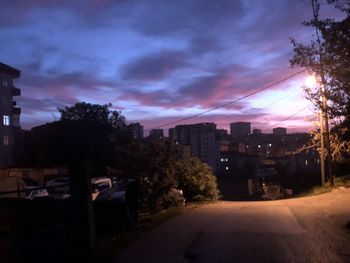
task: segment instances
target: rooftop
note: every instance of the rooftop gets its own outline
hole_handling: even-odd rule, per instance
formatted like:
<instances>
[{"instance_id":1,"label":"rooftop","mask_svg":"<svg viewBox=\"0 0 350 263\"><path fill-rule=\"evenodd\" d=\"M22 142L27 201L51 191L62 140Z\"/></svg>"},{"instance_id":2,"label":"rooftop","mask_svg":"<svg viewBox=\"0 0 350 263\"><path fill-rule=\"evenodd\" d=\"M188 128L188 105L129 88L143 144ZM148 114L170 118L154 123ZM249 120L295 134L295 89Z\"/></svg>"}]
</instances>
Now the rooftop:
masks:
<instances>
[{"instance_id":1,"label":"rooftop","mask_svg":"<svg viewBox=\"0 0 350 263\"><path fill-rule=\"evenodd\" d=\"M20 76L20 71L14 68L0 62L0 73L5 73L11 75L11 77L15 78L19 78Z\"/></svg>"}]
</instances>

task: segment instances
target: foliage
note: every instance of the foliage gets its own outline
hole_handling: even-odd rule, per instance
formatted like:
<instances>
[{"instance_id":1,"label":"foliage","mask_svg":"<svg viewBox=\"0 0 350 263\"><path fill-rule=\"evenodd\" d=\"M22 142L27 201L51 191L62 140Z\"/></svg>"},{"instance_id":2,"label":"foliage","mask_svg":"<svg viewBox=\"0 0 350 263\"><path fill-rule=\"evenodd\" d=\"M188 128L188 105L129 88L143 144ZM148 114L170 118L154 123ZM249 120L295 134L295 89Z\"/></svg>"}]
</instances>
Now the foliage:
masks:
<instances>
[{"instance_id":1,"label":"foliage","mask_svg":"<svg viewBox=\"0 0 350 263\"><path fill-rule=\"evenodd\" d=\"M63 108L57 108L61 115L60 120L63 121L80 121L92 123L98 123L107 127L114 128L118 129L126 127L125 117L119 111L111 110L112 104L103 104L105 105L92 104L83 102L79 102L72 106L67 106Z\"/></svg>"},{"instance_id":2,"label":"foliage","mask_svg":"<svg viewBox=\"0 0 350 263\"><path fill-rule=\"evenodd\" d=\"M292 43L294 47L294 57L290 61L292 66L301 66L307 68L318 77L318 84L311 88L306 89L310 101L318 108L327 113L326 117L330 116L336 127L330 134L328 131L328 119L326 119L325 148L331 153L326 153L329 162L331 157L335 160L340 158L343 154L349 151L349 135L350 99L350 5L350 1L346 0L328 0L328 3L332 4L345 15L344 19L337 21L333 19L319 19L319 15L320 5L318 0L311 0L313 12L313 19L302 24L315 28L315 39L308 45L302 45L292 38ZM307 149L315 147L320 148L320 132L314 132L312 141L301 150ZM329 174L331 184L333 184L333 175Z\"/></svg>"},{"instance_id":3,"label":"foliage","mask_svg":"<svg viewBox=\"0 0 350 263\"><path fill-rule=\"evenodd\" d=\"M186 200L191 201L214 200L219 198L219 192L217 186L216 177L214 176L210 167L196 158L191 159L189 158L178 160L176 167L176 171L177 179L179 183L179 188L183 189Z\"/></svg>"},{"instance_id":4,"label":"foliage","mask_svg":"<svg viewBox=\"0 0 350 263\"><path fill-rule=\"evenodd\" d=\"M342 135L346 133L348 129L344 128L341 128L343 129L333 129L330 133L330 143L331 157L333 161L335 161L339 160L345 155L349 153L350 153L350 142L342 139ZM319 152L320 150L321 133L317 130L313 130L311 133L312 136L310 141L300 149L296 152L307 151L311 149L317 149ZM326 154L328 154L327 151Z\"/></svg>"},{"instance_id":5,"label":"foliage","mask_svg":"<svg viewBox=\"0 0 350 263\"><path fill-rule=\"evenodd\" d=\"M292 66L300 66L305 67L317 75L321 77L319 81L325 88L325 93L329 101L329 110L333 117L349 115L350 83L350 19L349 15L350 5L350 1L332 0L327 1L333 4L347 16L342 21L337 21L330 19L319 20L318 15L320 6L316 0L312 0L314 17L310 22L304 22L303 25L314 27L316 31L316 39L311 41L311 45L302 45L292 38L292 43L294 47L294 57L290 61ZM321 107L319 99L321 94L321 90L319 86L313 90L308 90L310 99L317 107Z\"/></svg>"},{"instance_id":6,"label":"foliage","mask_svg":"<svg viewBox=\"0 0 350 263\"><path fill-rule=\"evenodd\" d=\"M198 199L209 200L216 199L220 196L217 187L216 179L208 165L204 164L200 160L187 157L181 157L177 146L169 140L161 140L149 141L144 143L134 142L128 146L128 161L125 172L128 177L132 176L142 181L143 193L147 200L147 205L152 209L156 209L158 200L168 193L171 187L182 189L184 193L186 200L190 201Z\"/></svg>"},{"instance_id":7,"label":"foliage","mask_svg":"<svg viewBox=\"0 0 350 263\"><path fill-rule=\"evenodd\" d=\"M104 174L106 169L107 165L115 166L117 160L122 160L122 158L116 158L116 155L123 156L121 148L125 147L127 143L127 135L123 127L126 126L124 117L118 112L110 110L111 104L101 105L90 104L82 102L59 110L61 114L61 120L33 128L26 136L24 144L24 157L22 161L24 165L39 167L50 167L60 165L69 165L73 163L85 163L89 165L92 172L100 176Z\"/></svg>"},{"instance_id":8,"label":"foliage","mask_svg":"<svg viewBox=\"0 0 350 263\"><path fill-rule=\"evenodd\" d=\"M177 147L170 141L165 139L163 140L150 141L146 143L136 142L132 142L127 149L127 160L124 169L124 173L126 177L132 177L140 181L141 181L143 197L147 200L147 204L151 210L155 210L156 206L157 200L168 192L171 187L176 187L177 185L175 178L175 163L178 157Z\"/></svg>"}]
</instances>

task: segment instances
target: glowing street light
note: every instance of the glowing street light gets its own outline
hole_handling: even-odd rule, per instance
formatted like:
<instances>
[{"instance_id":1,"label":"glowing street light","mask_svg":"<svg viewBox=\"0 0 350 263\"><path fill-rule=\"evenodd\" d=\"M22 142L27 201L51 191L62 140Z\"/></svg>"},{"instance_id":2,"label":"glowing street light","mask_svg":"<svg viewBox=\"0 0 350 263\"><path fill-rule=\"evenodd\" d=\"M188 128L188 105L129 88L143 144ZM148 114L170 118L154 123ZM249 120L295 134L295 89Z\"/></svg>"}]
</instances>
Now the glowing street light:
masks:
<instances>
[{"instance_id":1,"label":"glowing street light","mask_svg":"<svg viewBox=\"0 0 350 263\"><path fill-rule=\"evenodd\" d=\"M306 86L310 88L316 86L317 82L315 75L309 75L306 79L304 83L305 85Z\"/></svg>"}]
</instances>

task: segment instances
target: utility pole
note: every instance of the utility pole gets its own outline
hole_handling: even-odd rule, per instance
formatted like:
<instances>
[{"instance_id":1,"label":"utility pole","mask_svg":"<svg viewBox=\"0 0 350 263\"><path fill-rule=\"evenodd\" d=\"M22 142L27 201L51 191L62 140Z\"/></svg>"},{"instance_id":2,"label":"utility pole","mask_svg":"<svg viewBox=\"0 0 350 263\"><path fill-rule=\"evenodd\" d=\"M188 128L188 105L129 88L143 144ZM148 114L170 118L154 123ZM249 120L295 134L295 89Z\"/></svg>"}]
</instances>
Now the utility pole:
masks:
<instances>
[{"instance_id":1,"label":"utility pole","mask_svg":"<svg viewBox=\"0 0 350 263\"><path fill-rule=\"evenodd\" d=\"M329 128L329 121L327 107L327 99L326 92L324 87L325 84L323 70L322 72L322 77L321 75L322 83L322 107L321 107L324 114L324 135L323 137L325 146L327 150L327 156L326 154L327 164L327 177L329 180L331 188L332 187L334 186L334 180L332 172L331 161L331 155L330 138L329 133L330 135Z\"/></svg>"},{"instance_id":2,"label":"utility pole","mask_svg":"<svg viewBox=\"0 0 350 263\"><path fill-rule=\"evenodd\" d=\"M315 26L318 46L319 64L319 74L321 78L321 103L320 107L321 111L320 115L321 129L320 128L321 136L321 168L322 186L325 187L325 146L327 150L327 177L330 181L330 185L333 186L334 182L332 173L331 168L331 152L330 145L329 128L329 124L327 106L327 99L325 87L326 85L326 81L324 72L324 68L322 56L321 39L319 33L319 10L320 6L317 0L311 0L313 12Z\"/></svg>"},{"instance_id":3,"label":"utility pole","mask_svg":"<svg viewBox=\"0 0 350 263\"><path fill-rule=\"evenodd\" d=\"M325 185L325 159L324 142L324 123L323 119L324 119L323 109L321 107L320 114L320 135L321 147L320 151L321 171L321 177L322 187L326 186ZM321 98L323 102L323 95Z\"/></svg>"}]
</instances>

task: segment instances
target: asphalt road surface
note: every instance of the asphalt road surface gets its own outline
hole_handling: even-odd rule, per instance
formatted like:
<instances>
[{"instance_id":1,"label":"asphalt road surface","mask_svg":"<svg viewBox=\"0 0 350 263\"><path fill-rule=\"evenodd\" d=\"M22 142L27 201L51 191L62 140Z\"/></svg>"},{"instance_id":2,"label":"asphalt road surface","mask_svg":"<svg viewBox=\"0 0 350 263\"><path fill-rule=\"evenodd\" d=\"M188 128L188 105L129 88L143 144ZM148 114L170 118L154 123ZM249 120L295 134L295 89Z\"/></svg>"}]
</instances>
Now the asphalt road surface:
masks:
<instances>
[{"instance_id":1,"label":"asphalt road surface","mask_svg":"<svg viewBox=\"0 0 350 263\"><path fill-rule=\"evenodd\" d=\"M329 193L317 196L274 201L246 202L219 202L199 207L177 216L165 222L147 233L142 233L138 239L123 250L115 262L333 262L350 262L350 232L345 226L350 219L350 189L341 188Z\"/></svg>"}]
</instances>

